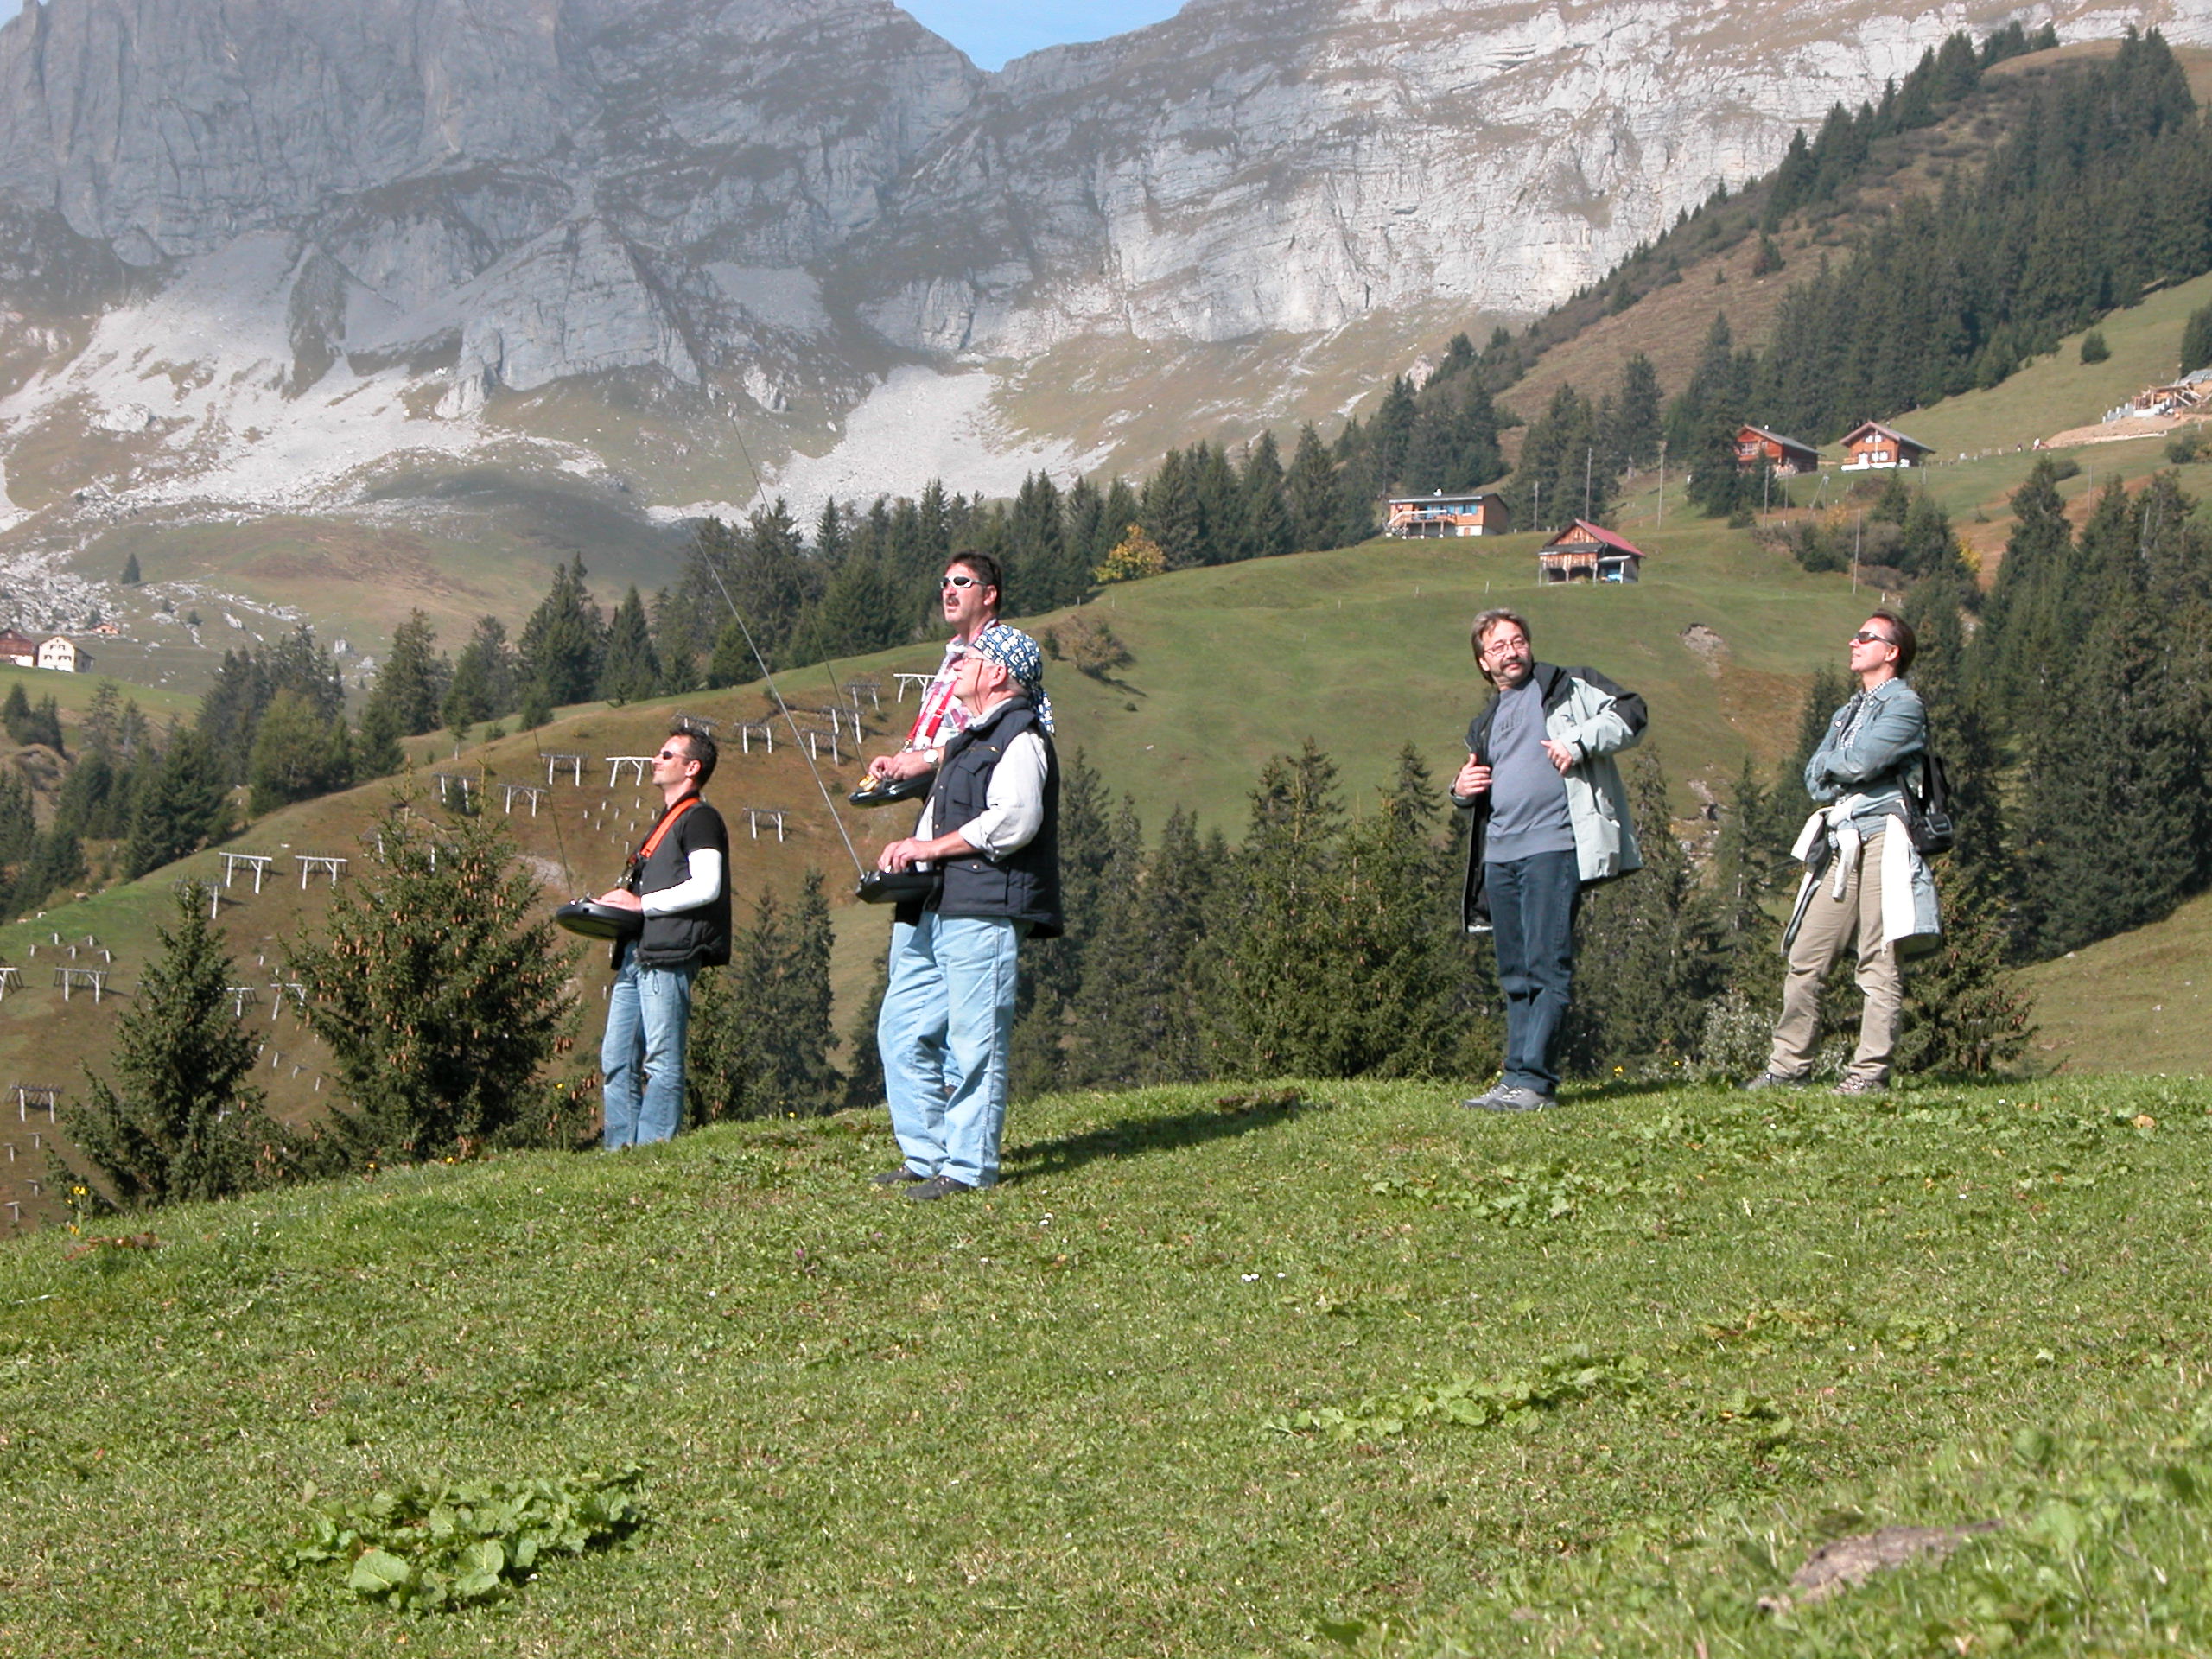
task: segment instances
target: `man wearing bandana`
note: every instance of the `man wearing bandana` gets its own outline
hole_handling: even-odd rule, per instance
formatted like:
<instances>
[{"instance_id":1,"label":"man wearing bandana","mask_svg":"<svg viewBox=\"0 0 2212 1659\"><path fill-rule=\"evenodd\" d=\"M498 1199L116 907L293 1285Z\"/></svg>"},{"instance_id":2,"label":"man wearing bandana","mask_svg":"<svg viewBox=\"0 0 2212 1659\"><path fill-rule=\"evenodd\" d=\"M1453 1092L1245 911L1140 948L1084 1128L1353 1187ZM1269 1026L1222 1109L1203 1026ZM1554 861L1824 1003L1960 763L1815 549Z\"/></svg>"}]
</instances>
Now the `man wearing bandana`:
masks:
<instances>
[{"instance_id":1,"label":"man wearing bandana","mask_svg":"<svg viewBox=\"0 0 2212 1659\"><path fill-rule=\"evenodd\" d=\"M953 690L967 715L966 728L949 739L914 836L887 846L878 858L880 869L941 868L944 885L932 897L898 906L878 1034L890 1112L904 1162L873 1179L926 1202L992 1185L997 1178L1016 995L1016 955L1022 938L1055 938L1062 930L1058 845L1058 778L1050 702L1041 689L1042 657L1035 640L1018 629L995 622L960 655Z\"/></svg>"}]
</instances>

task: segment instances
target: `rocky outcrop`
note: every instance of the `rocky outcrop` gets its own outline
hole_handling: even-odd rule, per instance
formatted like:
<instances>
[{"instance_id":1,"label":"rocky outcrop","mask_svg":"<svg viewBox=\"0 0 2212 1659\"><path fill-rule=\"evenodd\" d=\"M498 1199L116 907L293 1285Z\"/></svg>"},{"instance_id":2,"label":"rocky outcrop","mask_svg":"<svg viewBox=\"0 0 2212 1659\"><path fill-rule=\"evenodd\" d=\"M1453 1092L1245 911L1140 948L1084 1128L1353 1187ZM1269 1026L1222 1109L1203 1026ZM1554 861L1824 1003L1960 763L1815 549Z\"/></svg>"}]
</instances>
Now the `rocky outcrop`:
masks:
<instances>
[{"instance_id":1,"label":"rocky outcrop","mask_svg":"<svg viewBox=\"0 0 2212 1659\"><path fill-rule=\"evenodd\" d=\"M202 384L265 377L290 400L325 396L329 421L394 401L355 395L366 377L435 383L407 415L470 422L499 396L587 377L642 377L716 420L726 405L832 423L902 360L1012 362L1090 336L1188 343L1317 334L1394 314L1528 314L1595 279L1693 202L1770 167L1794 128L1876 92L1952 28L1986 29L2016 13L2000 2L1783 7L1728 0L1196 0L1170 22L1093 46L1053 48L988 76L884 0L43 0L0 29L0 313L49 327L55 352L0 341L1 426L71 397L114 403L119 332L92 320L252 248L255 272L285 271L249 359L234 329L195 338L169 313ZM2063 30L2108 33L2136 19L2203 40L2212 0L2172 0L2132 12L2058 13ZM97 389L67 359L99 334L111 354ZM146 396L165 420L204 418Z\"/></svg>"}]
</instances>

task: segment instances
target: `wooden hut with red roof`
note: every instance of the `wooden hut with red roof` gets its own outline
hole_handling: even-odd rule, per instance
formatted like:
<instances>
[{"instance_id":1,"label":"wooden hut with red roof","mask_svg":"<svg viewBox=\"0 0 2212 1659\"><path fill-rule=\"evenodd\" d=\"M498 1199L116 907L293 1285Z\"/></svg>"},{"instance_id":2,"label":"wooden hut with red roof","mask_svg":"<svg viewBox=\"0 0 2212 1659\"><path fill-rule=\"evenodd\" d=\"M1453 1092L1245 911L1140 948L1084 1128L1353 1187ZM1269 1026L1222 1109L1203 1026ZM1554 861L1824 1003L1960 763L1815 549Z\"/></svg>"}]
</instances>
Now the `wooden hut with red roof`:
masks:
<instances>
[{"instance_id":1,"label":"wooden hut with red roof","mask_svg":"<svg viewBox=\"0 0 2212 1659\"><path fill-rule=\"evenodd\" d=\"M1617 533L1579 518L1539 550L1540 580L1551 583L1580 580L1612 582L1633 582L1639 580L1640 564L1645 554Z\"/></svg>"}]
</instances>

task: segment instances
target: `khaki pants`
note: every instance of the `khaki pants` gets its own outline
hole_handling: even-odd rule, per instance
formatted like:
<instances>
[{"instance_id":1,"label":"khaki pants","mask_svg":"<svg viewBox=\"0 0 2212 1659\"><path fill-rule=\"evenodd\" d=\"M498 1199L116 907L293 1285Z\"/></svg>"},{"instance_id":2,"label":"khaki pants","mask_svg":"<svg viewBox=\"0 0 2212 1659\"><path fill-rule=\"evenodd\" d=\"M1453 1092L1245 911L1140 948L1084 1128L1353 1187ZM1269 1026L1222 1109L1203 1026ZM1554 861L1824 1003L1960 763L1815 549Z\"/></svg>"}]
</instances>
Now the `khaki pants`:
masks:
<instances>
[{"instance_id":1,"label":"khaki pants","mask_svg":"<svg viewBox=\"0 0 2212 1659\"><path fill-rule=\"evenodd\" d=\"M1866 838L1840 899L1833 895L1833 875L1825 874L1811 898L1788 957L1782 1015L1774 1033L1769 1071L1778 1076L1802 1079L1810 1071L1815 1055L1819 991L1821 981L1840 952L1855 938L1858 944L1856 982L1864 997L1859 1039L1845 1080L1886 1084L1901 1014L1904 981L1895 950L1884 942L1880 877L1882 835Z\"/></svg>"}]
</instances>

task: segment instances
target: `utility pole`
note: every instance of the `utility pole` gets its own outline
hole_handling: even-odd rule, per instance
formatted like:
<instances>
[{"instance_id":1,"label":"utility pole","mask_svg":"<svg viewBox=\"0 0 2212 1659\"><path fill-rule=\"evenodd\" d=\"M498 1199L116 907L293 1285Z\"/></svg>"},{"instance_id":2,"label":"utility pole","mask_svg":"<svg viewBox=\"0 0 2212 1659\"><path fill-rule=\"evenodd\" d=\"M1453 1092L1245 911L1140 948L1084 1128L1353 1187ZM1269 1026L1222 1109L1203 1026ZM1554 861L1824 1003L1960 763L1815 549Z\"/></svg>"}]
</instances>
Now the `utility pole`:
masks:
<instances>
[{"instance_id":1,"label":"utility pole","mask_svg":"<svg viewBox=\"0 0 2212 1659\"><path fill-rule=\"evenodd\" d=\"M1592 473L1594 446L1586 446L1586 494L1584 519L1588 520L1592 515Z\"/></svg>"},{"instance_id":2,"label":"utility pole","mask_svg":"<svg viewBox=\"0 0 2212 1659\"><path fill-rule=\"evenodd\" d=\"M1859 570L1860 557L1861 529L1863 524L1863 507L1854 512L1854 538L1852 571L1853 575L1853 592L1856 593L1859 584Z\"/></svg>"},{"instance_id":3,"label":"utility pole","mask_svg":"<svg viewBox=\"0 0 2212 1659\"><path fill-rule=\"evenodd\" d=\"M1658 486L1657 526L1663 530L1664 493L1666 485L1665 464L1667 444L1666 440L1662 438L1658 442Z\"/></svg>"}]
</instances>

